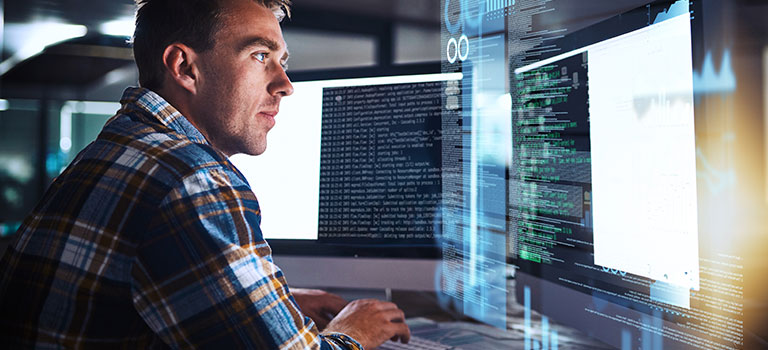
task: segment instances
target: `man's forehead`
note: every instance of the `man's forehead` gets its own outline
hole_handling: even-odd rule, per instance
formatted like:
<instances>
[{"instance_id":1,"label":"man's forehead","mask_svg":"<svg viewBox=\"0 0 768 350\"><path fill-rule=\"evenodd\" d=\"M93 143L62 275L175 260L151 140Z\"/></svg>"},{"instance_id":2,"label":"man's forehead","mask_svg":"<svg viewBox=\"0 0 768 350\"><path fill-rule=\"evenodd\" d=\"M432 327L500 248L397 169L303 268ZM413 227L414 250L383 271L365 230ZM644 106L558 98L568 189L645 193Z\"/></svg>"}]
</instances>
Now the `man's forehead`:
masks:
<instances>
[{"instance_id":1,"label":"man's forehead","mask_svg":"<svg viewBox=\"0 0 768 350\"><path fill-rule=\"evenodd\" d=\"M254 0L241 0L237 1L226 1L231 5L223 6L220 21L219 36L234 36L240 45L244 41L253 41L252 38L259 38L263 39L260 44L267 46L272 50L287 49L279 22L272 11Z\"/></svg>"}]
</instances>

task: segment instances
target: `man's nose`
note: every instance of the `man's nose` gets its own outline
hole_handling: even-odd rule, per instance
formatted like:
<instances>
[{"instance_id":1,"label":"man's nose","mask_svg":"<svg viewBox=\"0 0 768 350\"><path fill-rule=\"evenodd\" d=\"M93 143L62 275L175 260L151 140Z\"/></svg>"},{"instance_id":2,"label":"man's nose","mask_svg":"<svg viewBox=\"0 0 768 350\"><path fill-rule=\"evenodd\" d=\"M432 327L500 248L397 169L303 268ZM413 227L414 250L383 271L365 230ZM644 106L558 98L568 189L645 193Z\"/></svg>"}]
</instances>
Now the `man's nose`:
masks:
<instances>
[{"instance_id":1,"label":"man's nose","mask_svg":"<svg viewBox=\"0 0 768 350\"><path fill-rule=\"evenodd\" d=\"M280 97L288 96L292 94L294 90L292 85L285 71L282 67L278 67L278 68L273 78L268 87L268 91L270 95L275 96L282 96Z\"/></svg>"}]
</instances>

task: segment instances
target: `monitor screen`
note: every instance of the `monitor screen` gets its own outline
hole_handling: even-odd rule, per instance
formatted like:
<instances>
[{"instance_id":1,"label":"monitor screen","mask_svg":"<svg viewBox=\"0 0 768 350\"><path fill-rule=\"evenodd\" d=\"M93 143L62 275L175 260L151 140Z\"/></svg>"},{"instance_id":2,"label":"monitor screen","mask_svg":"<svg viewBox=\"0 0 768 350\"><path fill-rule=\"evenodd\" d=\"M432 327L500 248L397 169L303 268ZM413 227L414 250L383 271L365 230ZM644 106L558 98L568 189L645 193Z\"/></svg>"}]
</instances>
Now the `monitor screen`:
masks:
<instances>
[{"instance_id":1,"label":"monitor screen","mask_svg":"<svg viewBox=\"0 0 768 350\"><path fill-rule=\"evenodd\" d=\"M531 127L520 129L513 145L516 174L512 184L519 195L512 205L516 218L513 231L522 233L517 243L516 255L524 261L562 270L568 280L578 276L600 277L593 272L616 271L655 281L685 292L699 289L699 255L697 209L697 185L691 21L687 9L680 14L622 34L516 69L515 74L522 89L527 110L513 116L514 123ZM544 175L525 164L542 164L551 170ZM688 307L688 298L681 298L679 307ZM588 29L572 36L583 36ZM627 26L616 26L615 30L623 30Z\"/></svg>"},{"instance_id":2,"label":"monitor screen","mask_svg":"<svg viewBox=\"0 0 768 350\"><path fill-rule=\"evenodd\" d=\"M262 213L261 227L266 239L299 240L316 240L322 243L365 245L423 245L432 242L435 223L434 219L441 192L442 151L441 132L442 92L446 81L460 79L461 73L443 74L438 73L294 82L294 94L282 100L276 126L269 132L267 152L259 156L235 155L231 159L245 175L259 200Z\"/></svg>"}]
</instances>

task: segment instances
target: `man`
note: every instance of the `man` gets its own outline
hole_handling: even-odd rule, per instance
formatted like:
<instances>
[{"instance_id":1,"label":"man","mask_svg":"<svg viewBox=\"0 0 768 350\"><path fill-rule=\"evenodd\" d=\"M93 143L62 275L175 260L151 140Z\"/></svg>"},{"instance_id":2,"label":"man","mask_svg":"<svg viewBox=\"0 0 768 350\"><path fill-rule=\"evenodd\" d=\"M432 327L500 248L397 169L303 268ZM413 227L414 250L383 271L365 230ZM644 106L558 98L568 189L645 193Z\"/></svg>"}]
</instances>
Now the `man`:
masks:
<instances>
[{"instance_id":1,"label":"man","mask_svg":"<svg viewBox=\"0 0 768 350\"><path fill-rule=\"evenodd\" d=\"M287 0L139 0L134 48L142 88L128 88L122 99L122 108L109 120L96 141L83 150L53 184L23 225L1 263L5 270L0 282L0 343L9 348L151 348L354 349L375 347L390 338L408 341L409 331L403 320L403 312L391 303L372 300L355 301L346 305L337 297L310 290L294 298L281 271L272 262L270 248L261 236L259 206L245 179L226 158L235 153L261 154L266 148L266 133L273 127L281 98L293 93L284 69L288 55L279 24L288 7ZM339 311L320 335L313 321L302 313L296 302L316 317Z\"/></svg>"}]
</instances>

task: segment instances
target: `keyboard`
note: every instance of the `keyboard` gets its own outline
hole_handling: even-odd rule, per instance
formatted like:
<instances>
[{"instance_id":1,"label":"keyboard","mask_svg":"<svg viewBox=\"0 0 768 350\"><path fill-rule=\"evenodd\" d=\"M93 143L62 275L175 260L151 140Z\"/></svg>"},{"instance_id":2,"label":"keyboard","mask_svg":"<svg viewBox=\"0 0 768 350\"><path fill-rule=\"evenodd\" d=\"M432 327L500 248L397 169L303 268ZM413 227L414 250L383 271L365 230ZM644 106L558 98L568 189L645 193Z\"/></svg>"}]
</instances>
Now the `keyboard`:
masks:
<instances>
[{"instance_id":1,"label":"keyboard","mask_svg":"<svg viewBox=\"0 0 768 350\"><path fill-rule=\"evenodd\" d=\"M445 350L452 349L453 347L415 336L411 336L410 340L408 344L404 344L399 342L388 341L384 343L376 349L383 350Z\"/></svg>"}]
</instances>

